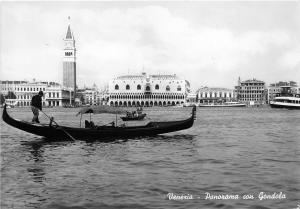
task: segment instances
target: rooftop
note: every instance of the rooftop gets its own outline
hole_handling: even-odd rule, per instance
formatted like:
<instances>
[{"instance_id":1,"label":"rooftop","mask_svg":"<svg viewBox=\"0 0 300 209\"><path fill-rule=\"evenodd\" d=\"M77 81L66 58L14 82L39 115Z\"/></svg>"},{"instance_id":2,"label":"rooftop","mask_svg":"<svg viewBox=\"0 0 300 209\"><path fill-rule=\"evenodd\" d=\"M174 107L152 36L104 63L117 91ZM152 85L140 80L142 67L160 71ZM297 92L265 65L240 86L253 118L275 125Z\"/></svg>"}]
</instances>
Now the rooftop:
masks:
<instances>
[{"instance_id":1,"label":"rooftop","mask_svg":"<svg viewBox=\"0 0 300 209\"><path fill-rule=\"evenodd\" d=\"M243 83L266 83L263 81L258 80L254 78L252 79L247 80L240 82Z\"/></svg>"},{"instance_id":2,"label":"rooftop","mask_svg":"<svg viewBox=\"0 0 300 209\"><path fill-rule=\"evenodd\" d=\"M127 79L132 80L137 80L149 78L154 79L168 79L172 80L173 79L179 79L176 74L170 75L163 75L157 74L159 75L148 75L145 73L140 74L142 75L129 75L119 76L115 79L129 80Z\"/></svg>"},{"instance_id":3,"label":"rooftop","mask_svg":"<svg viewBox=\"0 0 300 209\"><path fill-rule=\"evenodd\" d=\"M233 91L233 89L224 88L216 87L211 87L213 88L209 87L203 87L197 90L201 92L204 91Z\"/></svg>"}]
</instances>

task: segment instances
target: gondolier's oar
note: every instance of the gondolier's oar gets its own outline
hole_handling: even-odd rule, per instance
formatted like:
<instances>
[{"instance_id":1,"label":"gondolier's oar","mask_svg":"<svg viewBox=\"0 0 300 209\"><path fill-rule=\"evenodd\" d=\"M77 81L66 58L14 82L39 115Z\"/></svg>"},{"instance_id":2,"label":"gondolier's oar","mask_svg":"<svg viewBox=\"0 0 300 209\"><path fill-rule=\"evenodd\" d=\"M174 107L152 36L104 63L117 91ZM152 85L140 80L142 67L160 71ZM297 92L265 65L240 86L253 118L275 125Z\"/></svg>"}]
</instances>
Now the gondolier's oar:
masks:
<instances>
[{"instance_id":1,"label":"gondolier's oar","mask_svg":"<svg viewBox=\"0 0 300 209\"><path fill-rule=\"evenodd\" d=\"M48 116L46 113L41 110L40 111L47 116L50 120L51 121L53 121L57 126L57 127L61 128L59 129L61 130L67 135L74 141L75 141L77 140L73 137L65 130L60 126L58 125L56 121L54 121L53 117Z\"/></svg>"}]
</instances>

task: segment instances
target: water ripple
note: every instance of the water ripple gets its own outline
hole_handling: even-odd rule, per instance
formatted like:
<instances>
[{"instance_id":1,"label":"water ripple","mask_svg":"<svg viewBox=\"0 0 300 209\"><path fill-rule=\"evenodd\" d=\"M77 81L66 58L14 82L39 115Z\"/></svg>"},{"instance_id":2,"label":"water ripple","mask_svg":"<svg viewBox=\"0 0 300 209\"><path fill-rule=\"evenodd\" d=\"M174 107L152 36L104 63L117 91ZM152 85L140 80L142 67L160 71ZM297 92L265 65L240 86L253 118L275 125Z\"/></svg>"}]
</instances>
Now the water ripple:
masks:
<instances>
[{"instance_id":1,"label":"water ripple","mask_svg":"<svg viewBox=\"0 0 300 209\"><path fill-rule=\"evenodd\" d=\"M295 208L299 203L300 182L299 173L299 138L300 128L295 124L300 124L300 112L265 108L238 108L236 109L198 109L195 124L191 129L163 135L148 137L140 137L128 139L116 139L112 142L90 141L70 141L54 142L19 131L1 122L1 208L28 209L38 208L51 209L117 208L166 209L170 208L181 209L191 208L254 209ZM152 110L148 108L147 113L153 119L162 120L184 118L191 110L182 108L173 111L166 109L163 115L158 109ZM62 125L79 125L72 109L51 109L49 115L54 115L57 122ZM255 194L256 200L204 200L206 192L217 194ZM287 199L259 201L257 197L260 192L272 193L281 191L287 194ZM200 195L200 199L181 201L170 200L166 197L168 193ZM27 119L31 117L31 112L25 108L16 108L10 111L13 116L22 119ZM104 115L92 117L96 120L113 121L115 116Z\"/></svg>"}]
</instances>

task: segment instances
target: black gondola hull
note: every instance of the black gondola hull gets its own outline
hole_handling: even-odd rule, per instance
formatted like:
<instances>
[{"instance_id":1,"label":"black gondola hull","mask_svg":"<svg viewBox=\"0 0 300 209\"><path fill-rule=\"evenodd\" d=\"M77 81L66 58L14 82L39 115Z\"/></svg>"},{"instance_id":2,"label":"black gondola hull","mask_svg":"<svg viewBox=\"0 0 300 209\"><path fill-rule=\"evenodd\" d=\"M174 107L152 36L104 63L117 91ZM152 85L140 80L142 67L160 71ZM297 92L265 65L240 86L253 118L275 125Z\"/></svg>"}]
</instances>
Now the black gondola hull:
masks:
<instances>
[{"instance_id":1,"label":"black gondola hull","mask_svg":"<svg viewBox=\"0 0 300 209\"><path fill-rule=\"evenodd\" d=\"M9 116L7 112L6 107L4 107L2 118L8 124L18 129L25 131L29 133L48 138L58 140L68 140L72 139L81 140L91 140L110 141L115 139L157 135L172 132L183 130L192 127L194 122L196 111L196 107L193 107L192 116L187 119L179 121L161 122L150 122L146 125L142 126L126 127L100 126L95 128L79 128L63 126L51 126L43 124L36 124L23 121L15 119Z\"/></svg>"}]
</instances>

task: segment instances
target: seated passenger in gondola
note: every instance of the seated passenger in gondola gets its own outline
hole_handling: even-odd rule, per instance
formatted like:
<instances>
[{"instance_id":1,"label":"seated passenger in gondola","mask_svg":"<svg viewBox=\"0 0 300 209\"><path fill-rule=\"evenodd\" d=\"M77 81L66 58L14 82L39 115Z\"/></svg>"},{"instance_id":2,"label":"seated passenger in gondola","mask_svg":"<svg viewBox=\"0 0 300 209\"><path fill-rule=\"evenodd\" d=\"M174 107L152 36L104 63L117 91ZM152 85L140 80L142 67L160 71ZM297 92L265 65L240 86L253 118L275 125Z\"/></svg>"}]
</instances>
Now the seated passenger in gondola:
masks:
<instances>
[{"instance_id":1,"label":"seated passenger in gondola","mask_svg":"<svg viewBox=\"0 0 300 209\"><path fill-rule=\"evenodd\" d=\"M86 120L85 121L85 128L97 128L97 126L93 123L95 122L91 121L90 122Z\"/></svg>"},{"instance_id":2,"label":"seated passenger in gondola","mask_svg":"<svg viewBox=\"0 0 300 209\"><path fill-rule=\"evenodd\" d=\"M97 128L93 121L90 121L90 128Z\"/></svg>"},{"instance_id":3,"label":"seated passenger in gondola","mask_svg":"<svg viewBox=\"0 0 300 209\"><path fill-rule=\"evenodd\" d=\"M85 120L85 128L89 128L90 126L90 125L89 121Z\"/></svg>"},{"instance_id":4,"label":"seated passenger in gondola","mask_svg":"<svg viewBox=\"0 0 300 209\"><path fill-rule=\"evenodd\" d=\"M133 111L132 114L133 117L137 116L136 115L136 111Z\"/></svg>"}]
</instances>

